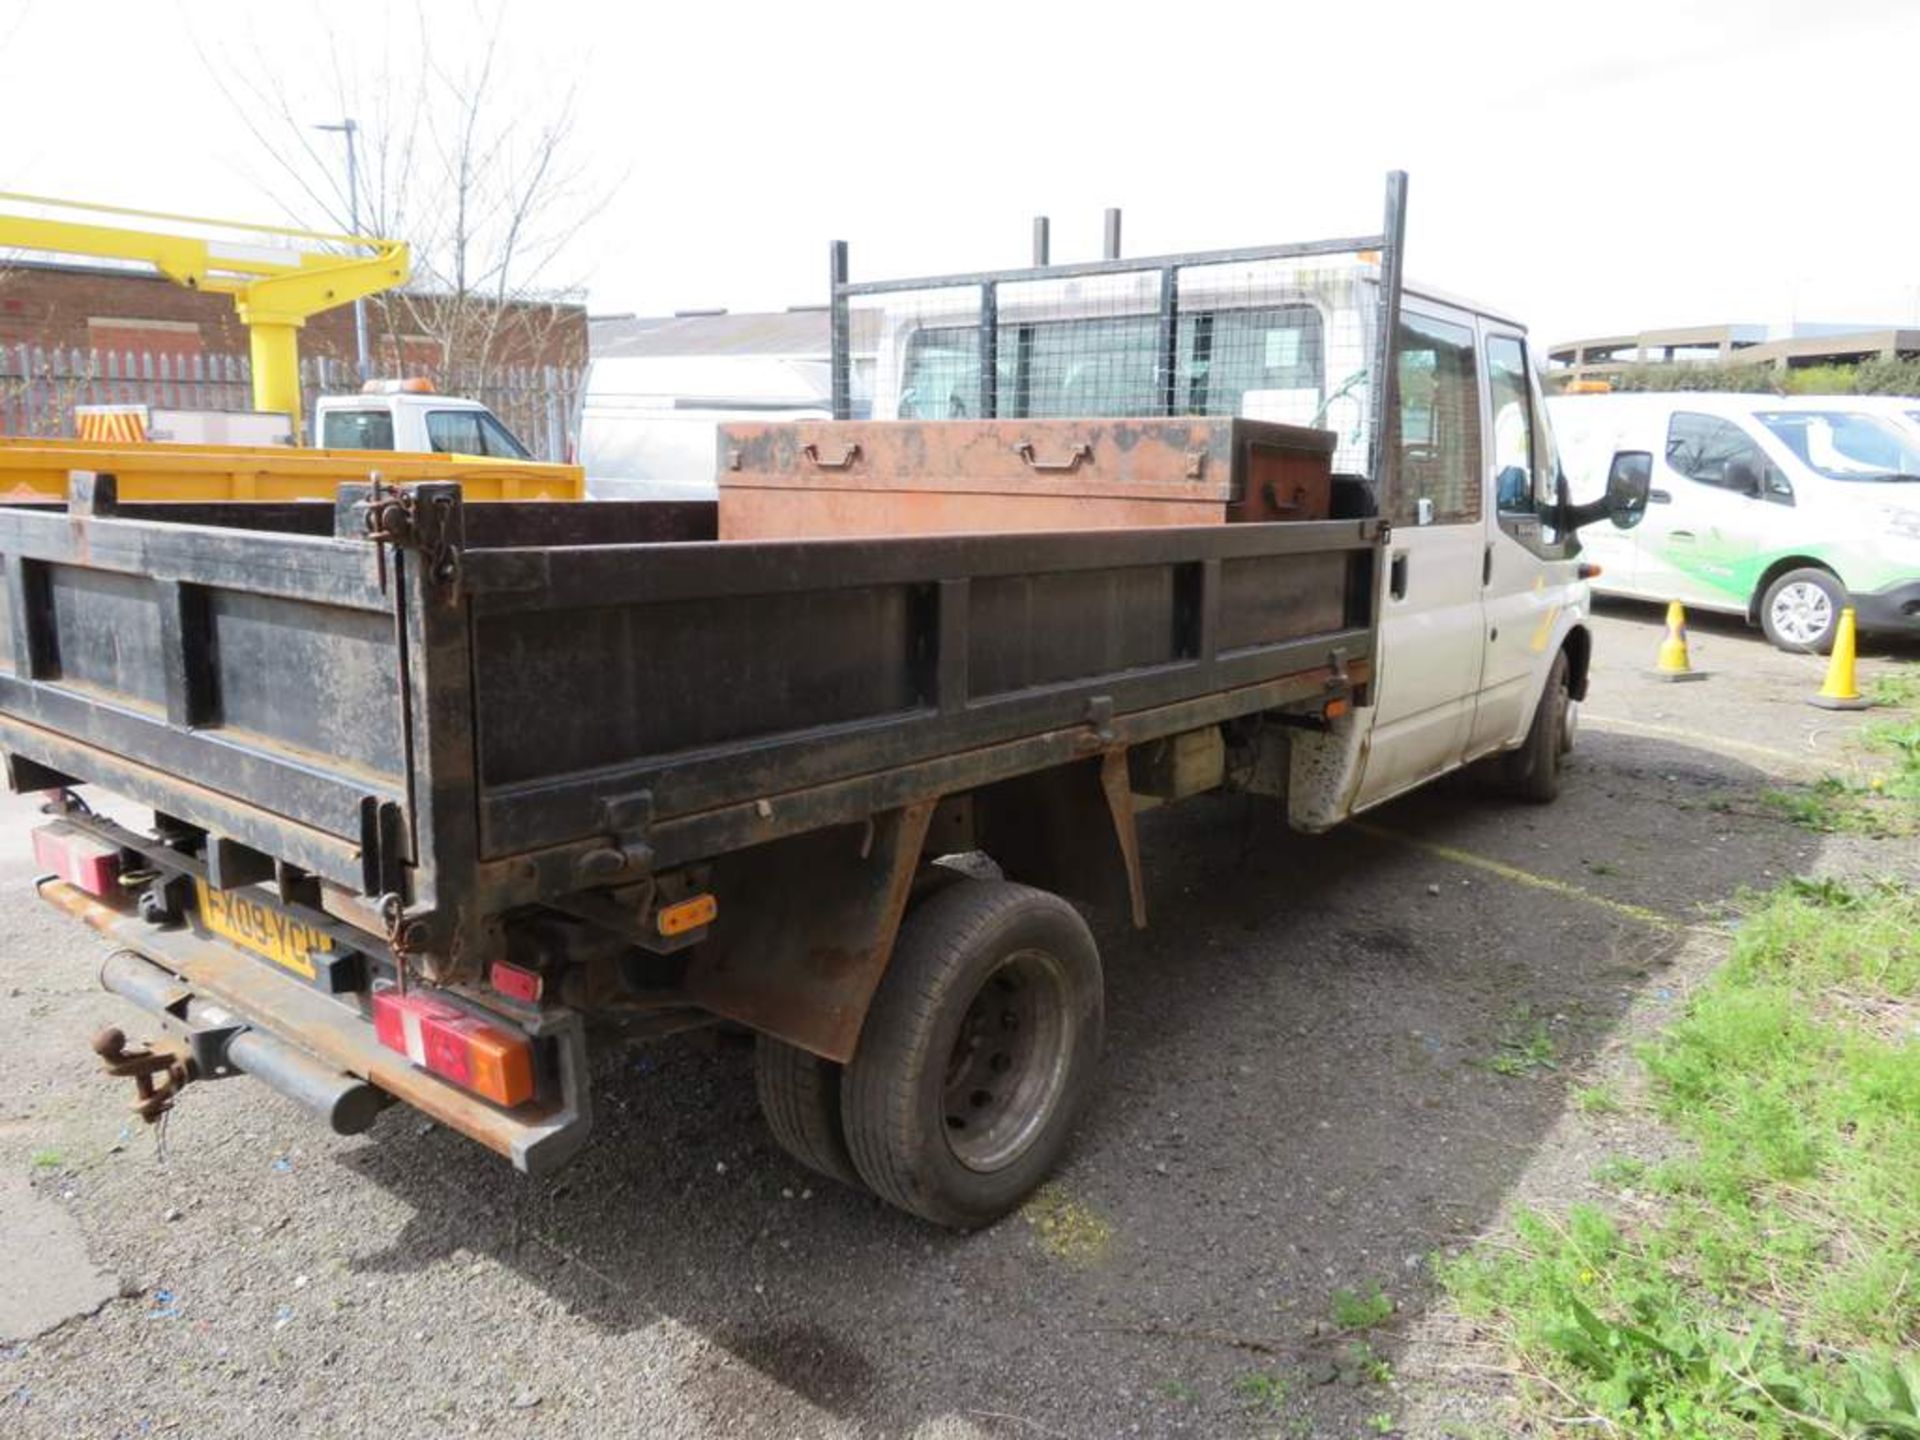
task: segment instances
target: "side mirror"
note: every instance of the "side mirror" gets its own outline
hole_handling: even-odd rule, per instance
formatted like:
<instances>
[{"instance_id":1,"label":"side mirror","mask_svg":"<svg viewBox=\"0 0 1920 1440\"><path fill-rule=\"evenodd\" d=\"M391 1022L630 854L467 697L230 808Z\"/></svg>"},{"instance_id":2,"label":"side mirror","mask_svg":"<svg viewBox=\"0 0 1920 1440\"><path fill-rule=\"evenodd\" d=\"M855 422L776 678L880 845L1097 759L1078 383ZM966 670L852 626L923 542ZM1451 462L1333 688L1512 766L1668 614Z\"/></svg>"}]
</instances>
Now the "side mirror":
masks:
<instances>
[{"instance_id":1,"label":"side mirror","mask_svg":"<svg viewBox=\"0 0 1920 1440\"><path fill-rule=\"evenodd\" d=\"M1725 464L1723 471L1723 481L1726 488L1750 498L1758 498L1762 493L1761 477L1751 462L1740 458L1730 458Z\"/></svg>"},{"instance_id":2,"label":"side mirror","mask_svg":"<svg viewBox=\"0 0 1920 1440\"><path fill-rule=\"evenodd\" d=\"M1573 530L1605 518L1621 529L1632 529L1644 516L1651 488L1652 454L1644 451L1621 451L1615 453L1610 464L1605 495L1600 499L1583 505L1566 507L1563 529Z\"/></svg>"},{"instance_id":3,"label":"side mirror","mask_svg":"<svg viewBox=\"0 0 1920 1440\"><path fill-rule=\"evenodd\" d=\"M1605 498L1606 515L1617 528L1632 529L1643 518L1650 496L1652 473L1652 454L1644 451L1621 451L1614 454L1610 467Z\"/></svg>"}]
</instances>

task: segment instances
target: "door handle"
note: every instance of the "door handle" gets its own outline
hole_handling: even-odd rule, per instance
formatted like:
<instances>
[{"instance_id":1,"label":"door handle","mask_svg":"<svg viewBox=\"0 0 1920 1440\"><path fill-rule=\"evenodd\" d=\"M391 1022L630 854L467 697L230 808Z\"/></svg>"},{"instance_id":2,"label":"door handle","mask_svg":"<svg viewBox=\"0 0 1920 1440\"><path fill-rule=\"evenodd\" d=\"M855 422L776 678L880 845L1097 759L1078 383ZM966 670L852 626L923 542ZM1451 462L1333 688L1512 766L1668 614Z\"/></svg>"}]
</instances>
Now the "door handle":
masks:
<instances>
[{"instance_id":1,"label":"door handle","mask_svg":"<svg viewBox=\"0 0 1920 1440\"><path fill-rule=\"evenodd\" d=\"M1669 538L1673 540L1692 541L1696 538L1694 532L1687 530L1674 530L1669 532Z\"/></svg>"},{"instance_id":2,"label":"door handle","mask_svg":"<svg viewBox=\"0 0 1920 1440\"><path fill-rule=\"evenodd\" d=\"M1399 600L1405 599L1407 592L1409 561L1407 553L1403 551L1393 555L1390 568L1390 595L1392 599Z\"/></svg>"},{"instance_id":3,"label":"door handle","mask_svg":"<svg viewBox=\"0 0 1920 1440\"><path fill-rule=\"evenodd\" d=\"M1648 496L1649 503L1655 503L1664 504L1671 503L1671 493L1663 489L1650 489Z\"/></svg>"},{"instance_id":4,"label":"door handle","mask_svg":"<svg viewBox=\"0 0 1920 1440\"><path fill-rule=\"evenodd\" d=\"M1493 565L1493 546L1491 542L1485 545L1483 556L1483 575L1482 579L1483 587L1490 585Z\"/></svg>"}]
</instances>

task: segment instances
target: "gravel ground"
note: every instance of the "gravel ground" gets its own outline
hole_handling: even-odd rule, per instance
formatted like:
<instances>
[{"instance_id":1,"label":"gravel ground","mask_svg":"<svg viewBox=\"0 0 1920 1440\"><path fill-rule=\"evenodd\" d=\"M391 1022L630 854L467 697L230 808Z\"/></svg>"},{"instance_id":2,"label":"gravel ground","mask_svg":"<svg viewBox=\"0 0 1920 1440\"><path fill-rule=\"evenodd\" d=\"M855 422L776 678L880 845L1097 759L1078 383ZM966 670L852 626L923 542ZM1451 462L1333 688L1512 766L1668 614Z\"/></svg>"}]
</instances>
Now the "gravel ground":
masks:
<instances>
[{"instance_id":1,"label":"gravel ground","mask_svg":"<svg viewBox=\"0 0 1920 1440\"><path fill-rule=\"evenodd\" d=\"M1863 857L1743 808L1765 787L1841 765L1856 718L1808 709L1818 662L1776 654L1732 624L1695 623L1695 663L1717 672L1706 684L1664 687L1643 678L1660 633L1653 611L1622 608L1602 616L1595 689L1561 802L1535 810L1446 783L1317 840L1290 834L1270 810L1236 797L1200 800L1147 817L1151 930L1098 926L1108 974L1111 1037L1098 1099L1057 1182L1022 1216L970 1237L938 1232L800 1170L775 1149L756 1113L748 1050L687 1040L601 1058L595 1143L561 1176L531 1183L464 1140L399 1111L359 1139L333 1138L251 1081L195 1087L169 1123L162 1155L151 1133L123 1126L122 1096L94 1074L85 1038L128 1012L94 986L101 946L31 898L26 805L0 804L0 1008L13 1042L0 1058L0 1320L22 1332L0 1346L0 1426L11 1436L478 1434L808 1437L1360 1436L1391 1415L1404 1433L1444 1433L1449 1414L1486 1415L1494 1397L1462 1393L1423 1258L1495 1226L1516 1188L1584 1175L1565 1114L1567 1088L1671 1007L1715 952L1696 929L1742 887ZM1379 1284L1399 1310L1370 1340L1392 1378L1344 1362L1328 1323L1331 1292ZM1491 1064L1544 1025L1553 1067L1503 1075Z\"/></svg>"}]
</instances>

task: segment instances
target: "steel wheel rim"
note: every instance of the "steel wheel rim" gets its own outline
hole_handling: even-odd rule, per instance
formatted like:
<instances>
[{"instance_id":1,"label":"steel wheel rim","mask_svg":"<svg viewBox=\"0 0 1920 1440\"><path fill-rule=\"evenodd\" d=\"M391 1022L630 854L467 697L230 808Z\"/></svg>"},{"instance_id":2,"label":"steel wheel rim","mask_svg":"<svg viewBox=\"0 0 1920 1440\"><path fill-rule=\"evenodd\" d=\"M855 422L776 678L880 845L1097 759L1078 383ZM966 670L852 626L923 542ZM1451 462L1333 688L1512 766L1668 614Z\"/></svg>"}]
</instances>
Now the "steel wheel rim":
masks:
<instances>
[{"instance_id":1,"label":"steel wheel rim","mask_svg":"<svg viewBox=\"0 0 1920 1440\"><path fill-rule=\"evenodd\" d=\"M1784 587L1776 594L1769 610L1775 632L1794 644L1807 645L1817 642L1833 624L1833 602L1823 587L1808 581L1799 581Z\"/></svg>"},{"instance_id":2,"label":"steel wheel rim","mask_svg":"<svg viewBox=\"0 0 1920 1440\"><path fill-rule=\"evenodd\" d=\"M965 1013L947 1062L942 1092L942 1123L950 1151L964 1167L984 1174L1006 1168L1033 1144L1056 1109L1064 1092L1075 1027L1065 972L1058 958L1042 950L1009 952L984 979Z\"/></svg>"}]
</instances>

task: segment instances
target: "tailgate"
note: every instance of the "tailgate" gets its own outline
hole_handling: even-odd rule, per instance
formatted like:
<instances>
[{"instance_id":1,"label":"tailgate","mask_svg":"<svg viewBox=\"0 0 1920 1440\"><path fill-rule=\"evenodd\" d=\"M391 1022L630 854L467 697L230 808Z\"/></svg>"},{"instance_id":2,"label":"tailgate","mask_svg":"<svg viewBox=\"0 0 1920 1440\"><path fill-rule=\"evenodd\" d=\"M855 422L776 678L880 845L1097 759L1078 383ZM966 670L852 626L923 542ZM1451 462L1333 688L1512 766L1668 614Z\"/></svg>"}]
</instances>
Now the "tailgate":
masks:
<instances>
[{"instance_id":1,"label":"tailgate","mask_svg":"<svg viewBox=\"0 0 1920 1440\"><path fill-rule=\"evenodd\" d=\"M289 518L291 507L181 506L184 522L115 514L109 485L79 485L69 513L0 506L0 549L6 576L0 621L0 742L12 754L17 788L90 780L257 852L369 894L401 885L410 748L403 590L370 542L332 535L327 507Z\"/></svg>"}]
</instances>

